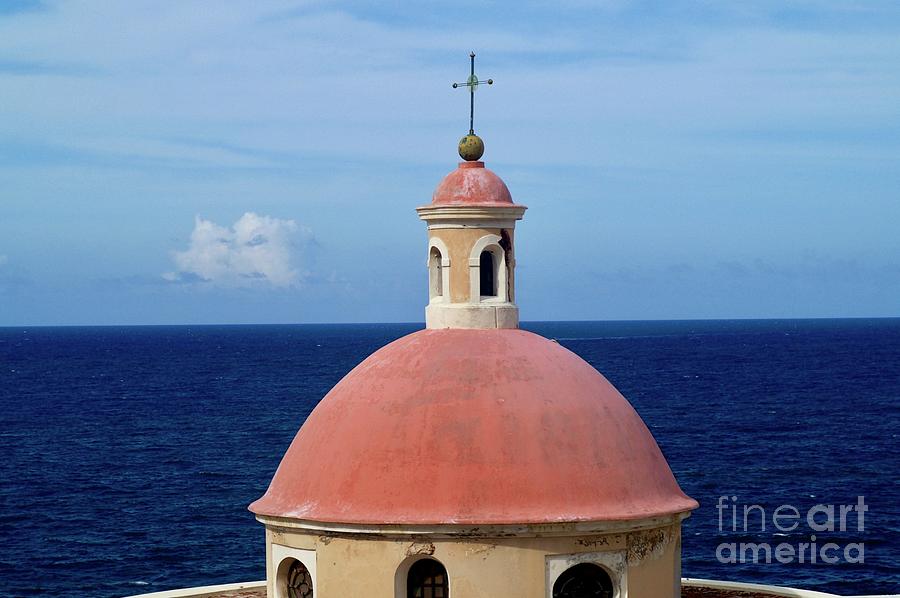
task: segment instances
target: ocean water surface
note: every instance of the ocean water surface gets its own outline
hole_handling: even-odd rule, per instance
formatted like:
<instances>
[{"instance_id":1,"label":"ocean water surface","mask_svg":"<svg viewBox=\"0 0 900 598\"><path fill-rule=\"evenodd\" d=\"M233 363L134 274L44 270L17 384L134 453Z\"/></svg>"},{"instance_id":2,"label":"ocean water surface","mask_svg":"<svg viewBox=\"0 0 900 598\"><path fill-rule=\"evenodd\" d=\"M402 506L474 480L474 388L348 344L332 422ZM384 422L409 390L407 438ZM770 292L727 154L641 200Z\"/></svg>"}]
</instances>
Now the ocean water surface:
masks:
<instances>
[{"instance_id":1,"label":"ocean water surface","mask_svg":"<svg viewBox=\"0 0 900 598\"><path fill-rule=\"evenodd\" d=\"M245 508L262 493L299 426L332 385L372 351L422 325L358 325L0 328L0 596L114 596L189 586L263 579L264 575L264 530ZM900 319L873 320L813 320L531 323L522 326L557 340L599 369L633 404L652 431L685 492L702 503L683 527L683 575L789 585L844 594L900 593ZM819 545L864 543L864 563L720 563L716 551L731 542L808 543L813 533ZM856 504L860 495L868 506L862 532L852 516L846 531L814 533L804 524L785 534L772 527L771 514L779 505L793 505L803 514L816 504ZM732 530L729 510L720 529L719 497L729 497L724 504L759 504L770 516L767 529Z\"/></svg>"}]
</instances>

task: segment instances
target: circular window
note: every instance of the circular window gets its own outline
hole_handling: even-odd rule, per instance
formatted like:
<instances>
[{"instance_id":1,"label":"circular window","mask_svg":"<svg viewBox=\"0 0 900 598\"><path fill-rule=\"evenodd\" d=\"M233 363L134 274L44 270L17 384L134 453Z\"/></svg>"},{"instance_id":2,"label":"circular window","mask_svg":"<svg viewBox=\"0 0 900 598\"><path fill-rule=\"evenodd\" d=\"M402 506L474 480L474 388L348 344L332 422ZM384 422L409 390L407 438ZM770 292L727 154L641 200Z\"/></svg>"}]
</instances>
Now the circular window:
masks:
<instances>
[{"instance_id":1,"label":"circular window","mask_svg":"<svg viewBox=\"0 0 900 598\"><path fill-rule=\"evenodd\" d=\"M614 594L612 581L608 573L600 566L590 563L581 563L568 569L558 578L553 587L552 598L613 598Z\"/></svg>"},{"instance_id":2,"label":"circular window","mask_svg":"<svg viewBox=\"0 0 900 598\"><path fill-rule=\"evenodd\" d=\"M302 562L294 559L289 568L286 577L286 588L288 598L313 598L313 587L311 575Z\"/></svg>"}]
</instances>

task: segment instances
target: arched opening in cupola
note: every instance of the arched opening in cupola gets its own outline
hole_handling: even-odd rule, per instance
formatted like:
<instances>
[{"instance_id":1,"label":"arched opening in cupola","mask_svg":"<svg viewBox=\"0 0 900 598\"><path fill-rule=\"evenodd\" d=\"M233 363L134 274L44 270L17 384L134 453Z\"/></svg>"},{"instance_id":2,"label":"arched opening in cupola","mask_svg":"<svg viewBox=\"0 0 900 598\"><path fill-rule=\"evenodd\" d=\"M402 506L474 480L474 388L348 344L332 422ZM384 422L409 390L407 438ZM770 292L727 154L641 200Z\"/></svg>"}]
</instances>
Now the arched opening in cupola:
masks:
<instances>
[{"instance_id":1,"label":"arched opening in cupola","mask_svg":"<svg viewBox=\"0 0 900 598\"><path fill-rule=\"evenodd\" d=\"M487 249L481 252L479 262L480 289L479 294L482 297L493 297L497 296L497 280L494 253Z\"/></svg>"},{"instance_id":2,"label":"arched opening in cupola","mask_svg":"<svg viewBox=\"0 0 900 598\"><path fill-rule=\"evenodd\" d=\"M279 567L279 573L277 583L276 594L278 597L291 598L314 598L313 580L309 570L300 560L289 558L283 561Z\"/></svg>"},{"instance_id":3,"label":"arched opening in cupola","mask_svg":"<svg viewBox=\"0 0 900 598\"><path fill-rule=\"evenodd\" d=\"M449 598L449 581L445 567L435 559L424 558L414 562L410 567L407 577L407 598Z\"/></svg>"},{"instance_id":4,"label":"arched opening in cupola","mask_svg":"<svg viewBox=\"0 0 900 598\"><path fill-rule=\"evenodd\" d=\"M605 569L593 563L580 563L568 569L562 573L553 585L552 598L613 598L614 592L612 579Z\"/></svg>"},{"instance_id":5,"label":"arched opening in cupola","mask_svg":"<svg viewBox=\"0 0 900 598\"><path fill-rule=\"evenodd\" d=\"M506 253L502 246L503 238L498 235L491 234L479 238L473 245L469 255L470 284L469 289L471 303L485 302L490 303L500 303L509 301L510 293L509 285L510 279L509 265L506 258Z\"/></svg>"},{"instance_id":6,"label":"arched opening in cupola","mask_svg":"<svg viewBox=\"0 0 900 598\"><path fill-rule=\"evenodd\" d=\"M432 300L443 296L443 279L442 256L441 252L437 247L431 246L429 253L429 299Z\"/></svg>"}]
</instances>

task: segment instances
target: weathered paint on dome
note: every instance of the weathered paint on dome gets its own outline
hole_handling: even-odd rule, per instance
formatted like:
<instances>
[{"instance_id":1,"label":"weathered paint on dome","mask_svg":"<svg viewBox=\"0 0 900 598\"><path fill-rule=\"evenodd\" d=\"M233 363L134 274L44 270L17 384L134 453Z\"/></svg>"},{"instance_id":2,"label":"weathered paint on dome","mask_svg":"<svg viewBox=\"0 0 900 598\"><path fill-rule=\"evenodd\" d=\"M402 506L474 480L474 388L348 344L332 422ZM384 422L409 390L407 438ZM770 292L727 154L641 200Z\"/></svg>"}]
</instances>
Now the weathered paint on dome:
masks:
<instances>
[{"instance_id":1,"label":"weathered paint on dome","mask_svg":"<svg viewBox=\"0 0 900 598\"><path fill-rule=\"evenodd\" d=\"M264 496L249 507L257 514L333 523L406 524L494 524L629 520L686 512L698 505L681 491L650 432L625 398L594 368L561 345L524 330L422 330L395 341L372 354L339 382L316 407L292 442Z\"/></svg>"},{"instance_id":2,"label":"weathered paint on dome","mask_svg":"<svg viewBox=\"0 0 900 598\"><path fill-rule=\"evenodd\" d=\"M457 169L450 173L440 182L433 195L432 205L513 205L512 197L506 185L499 176L485 167L482 161L460 162Z\"/></svg>"}]
</instances>

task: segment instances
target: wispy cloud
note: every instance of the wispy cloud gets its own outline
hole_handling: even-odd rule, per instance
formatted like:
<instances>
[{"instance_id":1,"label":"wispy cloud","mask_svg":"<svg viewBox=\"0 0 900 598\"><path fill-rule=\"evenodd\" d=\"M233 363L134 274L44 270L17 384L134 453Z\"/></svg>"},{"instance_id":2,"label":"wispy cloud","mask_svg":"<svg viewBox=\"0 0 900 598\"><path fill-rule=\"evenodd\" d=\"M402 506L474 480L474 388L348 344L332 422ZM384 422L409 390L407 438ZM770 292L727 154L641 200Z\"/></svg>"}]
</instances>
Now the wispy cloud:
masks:
<instances>
[{"instance_id":1,"label":"wispy cloud","mask_svg":"<svg viewBox=\"0 0 900 598\"><path fill-rule=\"evenodd\" d=\"M244 287L261 285L284 288L299 285L303 280L305 275L296 265L302 246L312 240L312 232L293 221L258 215L252 212L247 212L228 228L197 216L187 250L171 253L176 269L163 275L164 279L174 282L191 283L205 283L226 287Z\"/></svg>"},{"instance_id":2,"label":"wispy cloud","mask_svg":"<svg viewBox=\"0 0 900 598\"><path fill-rule=\"evenodd\" d=\"M4 0L0 5L0 15L4 15L41 10L45 8L44 2L40 0Z\"/></svg>"},{"instance_id":3,"label":"wispy cloud","mask_svg":"<svg viewBox=\"0 0 900 598\"><path fill-rule=\"evenodd\" d=\"M370 309L371 317L418 318L420 298L408 289L420 272L415 218L407 209L423 200L454 161L457 137L468 129L468 98L449 84L467 75L469 49L478 51L477 72L496 81L476 99L476 128L486 141L488 161L530 211L520 243L522 284L533 284L522 305L561 304L552 294L557 269L574 255L597 255L624 268L612 273L631 294L694 297L692 287L677 280L716 280L746 291L728 298L749 305L756 297L734 281L779 283L785 276L755 268L756 256L786 268L800 249L838 257L852 251L871 277L886 255L900 255L894 222L900 219L896 158L900 99L900 3L890 0L863 2L753 0L749 2L617 0L520 1L516 6L467 0L402 4L332 0L263 0L213 3L203 0L0 0L0 200L0 238L9 257L0 274L14 271L40 285L72 280L123 280L122 288L168 294L172 304L250 297L289 301L293 293L180 293L179 288L303 288L308 314L343 320L343 309ZM248 207L299 224L275 227L289 242L269 241L264 251L243 245L234 221ZM606 281L587 281L580 271L571 275L587 307L577 317L591 317L590 302ZM809 305L828 295L825 278L807 275ZM194 240L168 242L174 223L186 233L199 212ZM895 313L896 306L872 292L869 313ZM361 290L343 305L334 299L344 278ZM687 267L643 274L638 265L682 261ZM300 222L311 225L328 250L317 254ZM721 273L703 265L712 253L723 262ZM657 277L676 286L670 294L653 286ZM645 316L667 312L647 302ZM391 259L360 260L377 250ZM121 297L110 283L102 296ZM564 230L565 252L555 248ZM119 225L139 218L141 228ZM85 310L103 311L87 300Z\"/></svg>"},{"instance_id":4,"label":"wispy cloud","mask_svg":"<svg viewBox=\"0 0 900 598\"><path fill-rule=\"evenodd\" d=\"M431 147L429 126L464 110L465 101L448 90L448 82L465 70L465 48L451 23L477 6L480 24L465 29L485 58L484 69L499 81L484 114L493 114L494 140L508 138L507 156L517 162L534 158L522 139L534 134L536 121L559 162L603 163L613 146L618 160L645 160L646 148L628 146L661 130L691 138L694 146L707 147L701 133L744 128L817 127L858 116L876 128L893 118L900 85L895 31L900 11L889 3L873 3L865 10L822 2L797 2L790 13L779 2L719 3L572 2L565 12L528 2L515 12L480 4L398 11L355 3L270 0L251 3L157 2L99 3L74 0L50 3L45 10L18 12L0 18L0 94L9 113L21 116L0 121L0 135L72 148L73 153L119 155L125 168L268 166L265 159L222 150L186 148L170 141L184 136L264 154L272 151L294 158L332 154L347 159L381 158L386 131L407 146ZM596 135L579 137L593 127L604 127L603 147L595 146ZM846 30L829 24L857 23Z\"/></svg>"},{"instance_id":5,"label":"wispy cloud","mask_svg":"<svg viewBox=\"0 0 900 598\"><path fill-rule=\"evenodd\" d=\"M256 168L273 168L278 166L277 156L270 152L255 151L228 144L218 144L212 141L195 142L183 139L165 139L143 138L121 139L114 137L98 138L70 144L65 150L89 157L99 161L126 163L145 167L191 168L195 169L211 167L231 169Z\"/></svg>"},{"instance_id":6,"label":"wispy cloud","mask_svg":"<svg viewBox=\"0 0 900 598\"><path fill-rule=\"evenodd\" d=\"M0 74L29 76L34 75L86 76L87 75L96 75L100 72L93 68L75 64L38 62L18 60L0 60Z\"/></svg>"}]
</instances>

